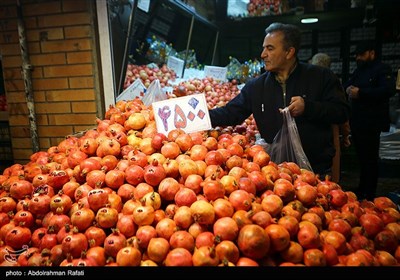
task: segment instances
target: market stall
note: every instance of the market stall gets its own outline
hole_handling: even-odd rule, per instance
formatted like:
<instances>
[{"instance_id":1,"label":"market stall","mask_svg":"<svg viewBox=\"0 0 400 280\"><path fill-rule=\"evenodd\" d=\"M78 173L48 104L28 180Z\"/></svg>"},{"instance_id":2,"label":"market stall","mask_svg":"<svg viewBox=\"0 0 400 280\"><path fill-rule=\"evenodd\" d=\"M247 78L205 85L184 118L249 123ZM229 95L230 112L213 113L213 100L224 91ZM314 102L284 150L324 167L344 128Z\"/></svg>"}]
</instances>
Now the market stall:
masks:
<instances>
[{"instance_id":1,"label":"market stall","mask_svg":"<svg viewBox=\"0 0 400 280\"><path fill-rule=\"evenodd\" d=\"M7 166L0 176L0 265L8 267L79 267L200 266L217 266L278 267L398 266L400 261L400 215L398 205L386 196L379 196L371 200L359 200L355 193L334 182L292 162L274 162L264 147L257 141L257 128L251 116L239 125L201 129L200 125L189 132L185 131L189 121L207 118L207 109L222 106L237 95L246 80L258 75L262 65L253 59L242 61L231 57L225 68L223 79L208 75L204 68L187 63L187 53L191 41L184 37L185 60L183 70L197 74L182 77L163 61L120 60L121 77L115 80L121 87L114 104L108 107L103 117L97 117L95 126L71 134L49 148L30 154L28 163L13 163ZM160 54L172 49L170 44L164 44L157 38L151 41L142 59L161 58ZM199 64L212 66L213 47ZM117 98L139 83L129 98ZM147 102L157 95L161 100ZM180 43L171 45L180 50ZM163 106L156 102L170 102ZM178 57L179 52L170 52Z\"/></svg>"}]
</instances>

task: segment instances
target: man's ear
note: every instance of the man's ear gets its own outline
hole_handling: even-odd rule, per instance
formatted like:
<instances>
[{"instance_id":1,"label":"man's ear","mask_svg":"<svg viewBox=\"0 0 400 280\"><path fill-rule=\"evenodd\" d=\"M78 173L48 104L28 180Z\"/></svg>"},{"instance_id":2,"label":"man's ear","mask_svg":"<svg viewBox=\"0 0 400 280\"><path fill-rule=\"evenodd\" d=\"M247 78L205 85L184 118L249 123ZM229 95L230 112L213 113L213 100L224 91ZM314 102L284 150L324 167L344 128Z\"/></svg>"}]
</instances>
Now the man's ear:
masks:
<instances>
[{"instance_id":1,"label":"man's ear","mask_svg":"<svg viewBox=\"0 0 400 280\"><path fill-rule=\"evenodd\" d=\"M290 47L287 52L287 57L286 55L287 59L293 58L291 57L295 56L295 49L294 47Z\"/></svg>"},{"instance_id":2,"label":"man's ear","mask_svg":"<svg viewBox=\"0 0 400 280\"><path fill-rule=\"evenodd\" d=\"M370 53L371 58L374 59L375 59L376 54L375 50L371 50Z\"/></svg>"}]
</instances>

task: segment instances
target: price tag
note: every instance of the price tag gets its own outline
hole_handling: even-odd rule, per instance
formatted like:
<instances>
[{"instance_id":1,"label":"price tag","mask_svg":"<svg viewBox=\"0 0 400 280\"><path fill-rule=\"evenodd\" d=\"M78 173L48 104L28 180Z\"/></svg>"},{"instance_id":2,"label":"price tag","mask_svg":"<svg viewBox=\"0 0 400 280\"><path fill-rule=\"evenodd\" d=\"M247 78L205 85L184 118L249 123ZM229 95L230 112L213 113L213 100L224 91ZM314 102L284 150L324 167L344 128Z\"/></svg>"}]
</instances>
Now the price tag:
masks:
<instances>
[{"instance_id":1,"label":"price tag","mask_svg":"<svg viewBox=\"0 0 400 280\"><path fill-rule=\"evenodd\" d=\"M165 100L152 103L152 106L156 123L157 131L166 135L172 130L177 129L181 129L187 133L208 130L212 128L205 96L204 94L194 94L192 95L184 96L176 98L172 98Z\"/></svg>"},{"instance_id":2,"label":"price tag","mask_svg":"<svg viewBox=\"0 0 400 280\"><path fill-rule=\"evenodd\" d=\"M184 67L184 60L177 58L178 57L169 56L167 62L167 66L168 68L173 70L176 73L177 77L182 78L182 74Z\"/></svg>"},{"instance_id":3,"label":"price tag","mask_svg":"<svg viewBox=\"0 0 400 280\"><path fill-rule=\"evenodd\" d=\"M141 79L136 79L133 83L120 94L116 99L116 101L125 100L132 100L136 98L138 98L142 99L146 91L146 88L142 82Z\"/></svg>"},{"instance_id":4,"label":"price tag","mask_svg":"<svg viewBox=\"0 0 400 280\"><path fill-rule=\"evenodd\" d=\"M188 79L200 79L204 78L204 71L202 70L191 68L186 68L184 72L184 76L183 78L187 80Z\"/></svg>"},{"instance_id":5,"label":"price tag","mask_svg":"<svg viewBox=\"0 0 400 280\"><path fill-rule=\"evenodd\" d=\"M150 2L150 0L139 0L137 6L137 7L145 12L149 12Z\"/></svg>"},{"instance_id":6,"label":"price tag","mask_svg":"<svg viewBox=\"0 0 400 280\"><path fill-rule=\"evenodd\" d=\"M226 81L227 72L227 68L225 67L209 66L205 66L204 69L204 76L207 77L211 77L217 80L222 81Z\"/></svg>"}]
</instances>

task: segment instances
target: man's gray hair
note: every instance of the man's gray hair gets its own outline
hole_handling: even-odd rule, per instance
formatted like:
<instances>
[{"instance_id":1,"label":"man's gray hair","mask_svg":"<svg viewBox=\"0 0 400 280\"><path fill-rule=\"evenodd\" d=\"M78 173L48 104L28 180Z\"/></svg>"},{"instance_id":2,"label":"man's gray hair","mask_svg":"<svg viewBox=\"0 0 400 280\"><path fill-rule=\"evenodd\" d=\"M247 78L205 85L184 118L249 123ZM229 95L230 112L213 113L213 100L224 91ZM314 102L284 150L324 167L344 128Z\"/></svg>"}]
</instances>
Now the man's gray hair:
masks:
<instances>
[{"instance_id":1,"label":"man's gray hair","mask_svg":"<svg viewBox=\"0 0 400 280\"><path fill-rule=\"evenodd\" d=\"M318 53L314 55L311 60L311 64L316 65L322 66L323 67L330 68L331 64L331 60L330 56L325 53Z\"/></svg>"},{"instance_id":2,"label":"man's gray hair","mask_svg":"<svg viewBox=\"0 0 400 280\"><path fill-rule=\"evenodd\" d=\"M287 50L291 47L295 47L295 53L297 54L300 48L301 42L301 32L299 28L295 25L290 24L286 24L278 22L275 22L271 24L264 30L266 34L278 32L282 32L283 36L283 44L285 49Z\"/></svg>"}]
</instances>

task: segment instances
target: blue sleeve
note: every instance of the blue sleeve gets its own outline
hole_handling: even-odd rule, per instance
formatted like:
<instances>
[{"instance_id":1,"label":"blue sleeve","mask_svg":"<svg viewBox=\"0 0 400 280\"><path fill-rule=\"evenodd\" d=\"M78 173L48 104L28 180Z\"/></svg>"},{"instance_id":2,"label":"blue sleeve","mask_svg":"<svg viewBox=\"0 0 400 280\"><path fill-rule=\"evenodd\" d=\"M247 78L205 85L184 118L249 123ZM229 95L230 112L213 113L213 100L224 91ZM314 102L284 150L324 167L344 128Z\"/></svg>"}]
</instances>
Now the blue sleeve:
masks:
<instances>
[{"instance_id":1,"label":"blue sleeve","mask_svg":"<svg viewBox=\"0 0 400 280\"><path fill-rule=\"evenodd\" d=\"M371 100L379 100L386 99L391 97L395 94L396 90L395 80L393 74L392 70L390 66L386 64L382 64L376 69L375 82L375 86L371 87L360 87L360 98L367 98Z\"/></svg>"}]
</instances>

